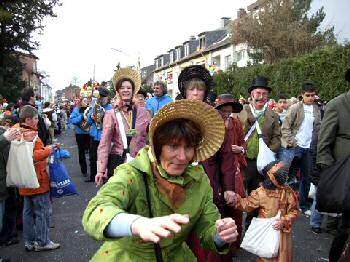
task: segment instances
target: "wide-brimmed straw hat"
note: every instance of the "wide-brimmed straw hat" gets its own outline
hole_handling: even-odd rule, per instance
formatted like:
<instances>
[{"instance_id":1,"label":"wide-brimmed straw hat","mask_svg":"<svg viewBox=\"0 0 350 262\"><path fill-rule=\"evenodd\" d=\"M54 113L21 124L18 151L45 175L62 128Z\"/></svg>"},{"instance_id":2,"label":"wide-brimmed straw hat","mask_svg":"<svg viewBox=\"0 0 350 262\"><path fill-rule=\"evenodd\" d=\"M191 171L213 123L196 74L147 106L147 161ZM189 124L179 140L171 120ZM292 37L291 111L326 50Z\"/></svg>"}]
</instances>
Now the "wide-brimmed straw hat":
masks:
<instances>
[{"instance_id":1,"label":"wide-brimmed straw hat","mask_svg":"<svg viewBox=\"0 0 350 262\"><path fill-rule=\"evenodd\" d=\"M115 73L112 79L113 85L115 89L116 87L116 83L120 80L124 78L127 78L133 81L135 86L135 90L133 91L133 95L137 94L141 86L141 76L139 72L131 68L119 68Z\"/></svg>"},{"instance_id":2,"label":"wide-brimmed straw hat","mask_svg":"<svg viewBox=\"0 0 350 262\"><path fill-rule=\"evenodd\" d=\"M196 123L200 127L203 138L199 146L195 150L194 162L204 161L216 153L223 143L225 131L224 121L217 111L209 105L203 102L195 100L188 100L184 99L170 103L161 109L151 121L149 134L152 147L153 145L153 137L156 130L164 124L173 120L181 118L188 119Z\"/></svg>"},{"instance_id":3,"label":"wide-brimmed straw hat","mask_svg":"<svg viewBox=\"0 0 350 262\"><path fill-rule=\"evenodd\" d=\"M204 66L200 65L193 65L187 67L183 69L178 78L178 87L181 94L183 98L186 98L186 92L185 88L186 82L187 82L193 79L199 79L205 82L206 88L206 93L205 97L206 97L209 91L213 88L214 84L213 80L209 72Z\"/></svg>"}]
</instances>

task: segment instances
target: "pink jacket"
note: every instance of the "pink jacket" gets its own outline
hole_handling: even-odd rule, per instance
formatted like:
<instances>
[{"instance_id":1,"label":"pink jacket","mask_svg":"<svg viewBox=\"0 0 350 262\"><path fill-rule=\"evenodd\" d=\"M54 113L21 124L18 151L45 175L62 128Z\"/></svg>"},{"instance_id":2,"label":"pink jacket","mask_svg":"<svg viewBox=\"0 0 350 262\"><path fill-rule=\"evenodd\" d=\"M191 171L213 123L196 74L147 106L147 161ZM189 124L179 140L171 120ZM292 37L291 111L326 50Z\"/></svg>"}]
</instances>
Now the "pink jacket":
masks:
<instances>
[{"instance_id":1,"label":"pink jacket","mask_svg":"<svg viewBox=\"0 0 350 262\"><path fill-rule=\"evenodd\" d=\"M98 157L97 164L98 172L105 173L107 168L109 154L116 154L123 155L123 146L122 139L119 133L119 127L117 119L115 110L110 110L105 113L103 121L103 131L101 139L99 144L98 151ZM137 130L137 134L132 138L129 147L131 156L135 157L139 150L145 146L147 141L148 127L151 117L148 111L143 107L137 107L137 111L135 129ZM129 124L124 120L124 127L126 131L130 129Z\"/></svg>"}]
</instances>

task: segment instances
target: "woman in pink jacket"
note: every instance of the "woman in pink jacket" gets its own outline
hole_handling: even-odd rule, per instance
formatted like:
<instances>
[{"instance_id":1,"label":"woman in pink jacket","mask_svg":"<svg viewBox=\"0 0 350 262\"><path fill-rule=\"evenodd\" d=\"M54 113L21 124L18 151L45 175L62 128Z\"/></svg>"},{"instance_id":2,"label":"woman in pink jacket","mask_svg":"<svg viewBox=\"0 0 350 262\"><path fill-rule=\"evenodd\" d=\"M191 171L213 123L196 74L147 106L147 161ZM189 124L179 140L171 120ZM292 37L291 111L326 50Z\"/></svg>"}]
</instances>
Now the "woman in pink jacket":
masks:
<instances>
[{"instance_id":1,"label":"woman in pink jacket","mask_svg":"<svg viewBox=\"0 0 350 262\"><path fill-rule=\"evenodd\" d=\"M132 101L133 97L138 91L141 85L141 79L138 72L129 68L122 68L117 71L113 78L113 83L117 93L117 102L114 109L106 112L103 121L103 134L98 149L97 173L95 181L99 186L106 180L113 175L115 168L126 161L126 155L130 154L131 157L135 157L140 149L145 146L147 141L148 127L151 118L149 112L143 107L136 106Z\"/></svg>"}]
</instances>

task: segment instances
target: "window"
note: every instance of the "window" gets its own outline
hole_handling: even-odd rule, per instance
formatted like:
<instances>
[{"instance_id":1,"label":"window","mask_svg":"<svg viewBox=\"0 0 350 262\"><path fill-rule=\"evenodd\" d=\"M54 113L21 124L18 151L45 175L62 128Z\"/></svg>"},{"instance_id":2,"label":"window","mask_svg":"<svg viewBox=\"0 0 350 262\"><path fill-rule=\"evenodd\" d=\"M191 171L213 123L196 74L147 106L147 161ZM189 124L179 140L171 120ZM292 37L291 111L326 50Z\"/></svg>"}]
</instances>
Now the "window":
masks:
<instances>
[{"instance_id":1,"label":"window","mask_svg":"<svg viewBox=\"0 0 350 262\"><path fill-rule=\"evenodd\" d=\"M238 52L237 55L237 61L243 60L245 56L245 50L242 50Z\"/></svg>"},{"instance_id":2,"label":"window","mask_svg":"<svg viewBox=\"0 0 350 262\"><path fill-rule=\"evenodd\" d=\"M226 56L225 57L225 70L231 66L232 64L232 56L230 55Z\"/></svg>"},{"instance_id":3,"label":"window","mask_svg":"<svg viewBox=\"0 0 350 262\"><path fill-rule=\"evenodd\" d=\"M177 49L176 50L176 60L180 60L181 58L181 49L179 48Z\"/></svg>"},{"instance_id":4,"label":"window","mask_svg":"<svg viewBox=\"0 0 350 262\"><path fill-rule=\"evenodd\" d=\"M167 75L167 82L168 84L172 84L173 82L173 73L172 72L168 72Z\"/></svg>"},{"instance_id":5,"label":"window","mask_svg":"<svg viewBox=\"0 0 350 262\"><path fill-rule=\"evenodd\" d=\"M160 60L160 67L164 65L164 57L161 57Z\"/></svg>"},{"instance_id":6,"label":"window","mask_svg":"<svg viewBox=\"0 0 350 262\"><path fill-rule=\"evenodd\" d=\"M170 63L173 63L175 59L174 58L174 52L172 51L170 51L169 54Z\"/></svg>"},{"instance_id":7,"label":"window","mask_svg":"<svg viewBox=\"0 0 350 262\"><path fill-rule=\"evenodd\" d=\"M184 55L185 57L189 55L189 43L186 43L184 46Z\"/></svg>"},{"instance_id":8,"label":"window","mask_svg":"<svg viewBox=\"0 0 350 262\"><path fill-rule=\"evenodd\" d=\"M205 47L205 37L201 37L199 40L199 49L204 49Z\"/></svg>"}]
</instances>

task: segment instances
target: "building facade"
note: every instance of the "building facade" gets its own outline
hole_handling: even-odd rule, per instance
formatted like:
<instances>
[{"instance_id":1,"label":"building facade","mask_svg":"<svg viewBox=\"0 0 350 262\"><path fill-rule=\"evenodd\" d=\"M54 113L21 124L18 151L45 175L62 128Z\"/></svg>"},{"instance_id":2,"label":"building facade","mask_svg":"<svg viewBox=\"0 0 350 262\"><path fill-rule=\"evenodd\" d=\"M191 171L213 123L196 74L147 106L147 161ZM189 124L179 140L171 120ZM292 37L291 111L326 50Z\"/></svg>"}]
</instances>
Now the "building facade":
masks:
<instances>
[{"instance_id":1,"label":"building facade","mask_svg":"<svg viewBox=\"0 0 350 262\"><path fill-rule=\"evenodd\" d=\"M184 68L191 65L203 65L209 70L212 75L221 70L224 71L234 64L240 67L246 66L250 61L248 54L248 48L247 44L241 44L234 46L231 42L231 18L223 17L220 21L220 28L210 31L203 32L197 35L197 37L191 36L189 40L182 43L182 45L178 45L171 49L167 53L157 56L154 60L154 82L159 80L167 83L168 93L174 99L179 93L177 80L179 75ZM239 18L240 13L238 13Z\"/></svg>"},{"instance_id":2,"label":"building facade","mask_svg":"<svg viewBox=\"0 0 350 262\"><path fill-rule=\"evenodd\" d=\"M19 57L19 59L23 66L22 75L22 81L24 81L25 85L25 87L32 87L35 92L39 92L41 87L41 80L44 76L37 72L37 63L38 57L32 54L27 54L21 53Z\"/></svg>"}]
</instances>

